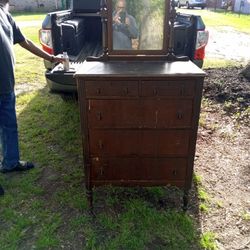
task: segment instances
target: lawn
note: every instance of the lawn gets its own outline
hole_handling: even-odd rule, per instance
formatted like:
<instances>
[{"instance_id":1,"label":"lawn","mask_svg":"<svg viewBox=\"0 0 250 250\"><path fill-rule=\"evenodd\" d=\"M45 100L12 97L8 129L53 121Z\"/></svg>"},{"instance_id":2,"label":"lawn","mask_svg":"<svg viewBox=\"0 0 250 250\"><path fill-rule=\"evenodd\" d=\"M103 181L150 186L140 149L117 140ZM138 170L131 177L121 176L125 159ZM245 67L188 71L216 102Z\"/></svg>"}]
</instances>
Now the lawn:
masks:
<instances>
[{"instance_id":1,"label":"lawn","mask_svg":"<svg viewBox=\"0 0 250 250\"><path fill-rule=\"evenodd\" d=\"M36 165L36 169L25 173L15 173L7 175L0 174L0 182L6 190L6 195L0 198L0 246L0 250L17 249L155 249L199 249L203 238L198 230L199 226L189 215L182 212L181 206L182 193L168 188L100 188L94 191L96 218L90 217L86 199L84 183L84 173L82 165L82 148L80 138L79 114L77 104L73 102L64 103L59 96L50 94L45 83L43 62L16 45L15 49L16 57L16 87L23 89L17 97L17 107L20 143L21 158L33 161ZM37 34L40 27L22 28L24 34L38 44ZM16 15L15 18L22 21L39 20L41 15ZM32 86L31 90L27 92L28 86Z\"/></svg>"},{"instance_id":2,"label":"lawn","mask_svg":"<svg viewBox=\"0 0 250 250\"><path fill-rule=\"evenodd\" d=\"M228 26L235 28L236 30L250 34L249 24L250 22L250 15L243 14L239 15L236 13L227 12L220 10L215 11L211 9L206 9L202 10L197 8L191 9L187 9L183 7L184 8L177 9L177 12L184 13L199 15L201 16L208 30L209 30L209 27Z\"/></svg>"}]
</instances>

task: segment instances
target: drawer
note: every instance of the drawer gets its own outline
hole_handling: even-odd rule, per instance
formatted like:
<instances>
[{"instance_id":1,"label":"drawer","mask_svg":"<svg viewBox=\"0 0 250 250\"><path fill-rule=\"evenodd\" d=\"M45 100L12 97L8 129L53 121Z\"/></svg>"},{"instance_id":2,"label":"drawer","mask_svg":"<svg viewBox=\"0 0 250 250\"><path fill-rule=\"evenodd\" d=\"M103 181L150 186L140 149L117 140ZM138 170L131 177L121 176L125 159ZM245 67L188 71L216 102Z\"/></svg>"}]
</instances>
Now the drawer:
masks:
<instances>
[{"instance_id":1,"label":"drawer","mask_svg":"<svg viewBox=\"0 0 250 250\"><path fill-rule=\"evenodd\" d=\"M194 82L186 80L183 80L183 82L179 81L142 81L140 91L140 96L147 97L154 97L152 96L159 97L193 97L195 92L195 86Z\"/></svg>"},{"instance_id":2,"label":"drawer","mask_svg":"<svg viewBox=\"0 0 250 250\"><path fill-rule=\"evenodd\" d=\"M136 81L107 81L103 80L105 81L86 81L85 83L85 87L86 97L88 98L95 97L116 97L114 96L121 97L133 97L138 96L138 82Z\"/></svg>"},{"instance_id":3,"label":"drawer","mask_svg":"<svg viewBox=\"0 0 250 250\"><path fill-rule=\"evenodd\" d=\"M191 128L192 124L193 108L193 99L178 100L174 99L170 100L148 100L88 100L88 119L90 128Z\"/></svg>"},{"instance_id":4,"label":"drawer","mask_svg":"<svg viewBox=\"0 0 250 250\"><path fill-rule=\"evenodd\" d=\"M143 102L140 107L141 124L143 128L192 128L193 106L193 99L176 100L178 99L166 100L150 100L148 99Z\"/></svg>"},{"instance_id":5,"label":"drawer","mask_svg":"<svg viewBox=\"0 0 250 250\"><path fill-rule=\"evenodd\" d=\"M121 130L89 130L89 136L90 152L91 156L107 156L114 157L137 156L151 156L155 157L170 156L180 156L184 157L188 156L190 132L189 130Z\"/></svg>"},{"instance_id":6,"label":"drawer","mask_svg":"<svg viewBox=\"0 0 250 250\"><path fill-rule=\"evenodd\" d=\"M94 180L109 180L124 181L135 180L142 181L179 180L185 180L186 174L187 164L187 160L184 158L163 158L159 159L153 158L91 158L91 178Z\"/></svg>"},{"instance_id":7,"label":"drawer","mask_svg":"<svg viewBox=\"0 0 250 250\"><path fill-rule=\"evenodd\" d=\"M138 128L140 125L140 113L139 102L136 100L88 100L88 120L89 124L88 124L90 128Z\"/></svg>"}]
</instances>

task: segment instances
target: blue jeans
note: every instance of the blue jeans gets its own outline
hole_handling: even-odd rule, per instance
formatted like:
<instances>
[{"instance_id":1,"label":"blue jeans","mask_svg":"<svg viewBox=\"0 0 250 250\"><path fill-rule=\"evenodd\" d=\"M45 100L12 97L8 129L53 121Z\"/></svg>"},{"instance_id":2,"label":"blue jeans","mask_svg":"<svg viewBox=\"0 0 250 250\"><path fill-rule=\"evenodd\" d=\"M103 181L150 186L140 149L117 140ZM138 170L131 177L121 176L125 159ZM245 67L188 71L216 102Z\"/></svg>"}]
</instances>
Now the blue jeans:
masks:
<instances>
[{"instance_id":1,"label":"blue jeans","mask_svg":"<svg viewBox=\"0 0 250 250\"><path fill-rule=\"evenodd\" d=\"M9 94L0 94L0 142L2 150L2 157L3 155L2 164L2 168L10 169L14 167L19 161L19 153L18 136L17 125L16 112L15 108L16 100L14 92L13 92Z\"/></svg>"}]
</instances>

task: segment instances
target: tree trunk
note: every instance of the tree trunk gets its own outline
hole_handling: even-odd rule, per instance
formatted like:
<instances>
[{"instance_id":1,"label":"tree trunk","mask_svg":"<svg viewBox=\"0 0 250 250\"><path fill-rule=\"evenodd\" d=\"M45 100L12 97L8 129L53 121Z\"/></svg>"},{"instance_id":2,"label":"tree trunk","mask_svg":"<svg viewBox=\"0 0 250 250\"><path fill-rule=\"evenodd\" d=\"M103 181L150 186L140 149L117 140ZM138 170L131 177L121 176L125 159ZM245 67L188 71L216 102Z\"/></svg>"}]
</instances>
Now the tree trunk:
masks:
<instances>
[{"instance_id":1,"label":"tree trunk","mask_svg":"<svg viewBox=\"0 0 250 250\"><path fill-rule=\"evenodd\" d=\"M250 61L247 65L241 72L242 75L249 80L250 80Z\"/></svg>"}]
</instances>

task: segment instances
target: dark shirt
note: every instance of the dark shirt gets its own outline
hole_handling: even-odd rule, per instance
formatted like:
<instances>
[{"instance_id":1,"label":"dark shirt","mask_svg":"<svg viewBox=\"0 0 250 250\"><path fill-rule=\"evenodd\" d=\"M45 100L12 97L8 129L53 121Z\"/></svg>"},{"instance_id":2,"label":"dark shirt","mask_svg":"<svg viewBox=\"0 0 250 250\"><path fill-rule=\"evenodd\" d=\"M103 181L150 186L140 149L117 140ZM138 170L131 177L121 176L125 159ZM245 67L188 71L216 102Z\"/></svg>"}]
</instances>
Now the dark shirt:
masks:
<instances>
[{"instance_id":1,"label":"dark shirt","mask_svg":"<svg viewBox=\"0 0 250 250\"><path fill-rule=\"evenodd\" d=\"M25 38L18 27L10 14L0 6L0 94L6 94L10 93L14 91L14 86L15 82L14 75L14 68L15 60L13 48L13 44L19 43L25 41Z\"/></svg>"},{"instance_id":2,"label":"dark shirt","mask_svg":"<svg viewBox=\"0 0 250 250\"><path fill-rule=\"evenodd\" d=\"M123 23L119 24L113 24L113 49L118 50L131 50L132 48L132 40L130 39L134 39L138 38L138 30L135 18L130 15L126 13L126 17L129 18L130 24L131 25L127 25ZM114 17L116 13L114 11L113 15Z\"/></svg>"}]
</instances>

